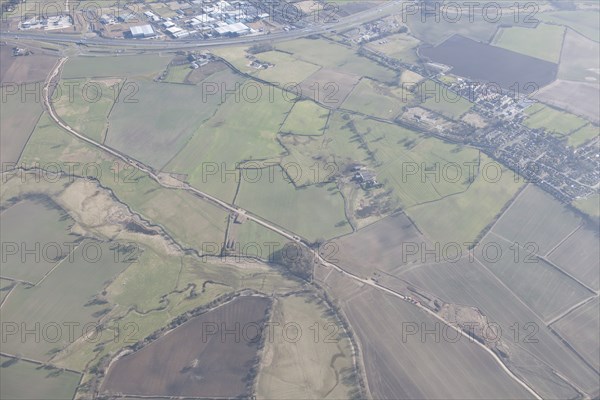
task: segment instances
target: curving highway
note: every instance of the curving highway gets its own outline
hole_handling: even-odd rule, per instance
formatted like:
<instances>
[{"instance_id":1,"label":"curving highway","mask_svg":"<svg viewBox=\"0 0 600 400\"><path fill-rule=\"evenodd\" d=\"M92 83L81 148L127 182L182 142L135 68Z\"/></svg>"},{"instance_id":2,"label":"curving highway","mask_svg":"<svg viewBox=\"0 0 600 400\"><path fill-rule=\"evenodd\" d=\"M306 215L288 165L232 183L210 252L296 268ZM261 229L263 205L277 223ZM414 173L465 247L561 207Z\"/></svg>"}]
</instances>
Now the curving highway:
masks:
<instances>
[{"instance_id":1,"label":"curving highway","mask_svg":"<svg viewBox=\"0 0 600 400\"><path fill-rule=\"evenodd\" d=\"M43 31L10 31L0 32L0 40L10 41L31 40L59 43L84 43L88 45L123 47L133 50L159 50L189 49L253 43L290 40L315 34L325 33L334 30L346 29L395 12L400 12L403 2L402 0L392 0L378 7L369 9L340 19L336 22L323 24L306 28L270 34L265 34L250 36L243 36L235 38L202 40L195 41L189 40L126 39L115 39L99 37L87 38L78 34L50 33Z\"/></svg>"}]
</instances>

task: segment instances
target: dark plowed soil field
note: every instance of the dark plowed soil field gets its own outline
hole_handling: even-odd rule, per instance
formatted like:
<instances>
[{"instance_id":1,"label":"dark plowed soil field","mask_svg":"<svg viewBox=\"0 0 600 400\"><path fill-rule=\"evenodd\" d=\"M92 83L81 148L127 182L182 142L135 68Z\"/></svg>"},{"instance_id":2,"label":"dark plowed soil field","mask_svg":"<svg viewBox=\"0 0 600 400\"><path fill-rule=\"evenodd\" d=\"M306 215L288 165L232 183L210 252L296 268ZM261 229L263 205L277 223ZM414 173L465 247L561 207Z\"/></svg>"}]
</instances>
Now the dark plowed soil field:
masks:
<instances>
[{"instance_id":1,"label":"dark plowed soil field","mask_svg":"<svg viewBox=\"0 0 600 400\"><path fill-rule=\"evenodd\" d=\"M271 301L261 297L242 297L192 319L136 352L119 359L110 367L101 390L113 394L120 393L128 395L206 397L234 397L250 395L248 374L256 359L259 342L257 334L258 328L264 324L267 311Z\"/></svg>"}]
</instances>

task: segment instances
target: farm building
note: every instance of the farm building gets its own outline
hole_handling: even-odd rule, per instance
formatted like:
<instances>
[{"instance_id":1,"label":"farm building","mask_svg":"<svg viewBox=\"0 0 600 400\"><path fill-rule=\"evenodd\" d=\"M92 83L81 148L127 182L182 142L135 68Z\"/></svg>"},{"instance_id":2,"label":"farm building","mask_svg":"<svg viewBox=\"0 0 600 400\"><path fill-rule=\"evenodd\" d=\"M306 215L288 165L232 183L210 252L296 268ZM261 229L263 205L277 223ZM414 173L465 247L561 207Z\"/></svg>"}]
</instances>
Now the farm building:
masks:
<instances>
[{"instance_id":1,"label":"farm building","mask_svg":"<svg viewBox=\"0 0 600 400\"><path fill-rule=\"evenodd\" d=\"M354 176L353 179L359 183L364 187L362 188L369 188L374 187L379 185L377 181L377 178L375 174L371 172L367 171L359 171L361 172L357 172Z\"/></svg>"},{"instance_id":2,"label":"farm building","mask_svg":"<svg viewBox=\"0 0 600 400\"><path fill-rule=\"evenodd\" d=\"M130 30L132 37L137 38L146 38L155 36L156 34L153 29L151 25L147 24L148 25L135 26L130 28Z\"/></svg>"}]
</instances>

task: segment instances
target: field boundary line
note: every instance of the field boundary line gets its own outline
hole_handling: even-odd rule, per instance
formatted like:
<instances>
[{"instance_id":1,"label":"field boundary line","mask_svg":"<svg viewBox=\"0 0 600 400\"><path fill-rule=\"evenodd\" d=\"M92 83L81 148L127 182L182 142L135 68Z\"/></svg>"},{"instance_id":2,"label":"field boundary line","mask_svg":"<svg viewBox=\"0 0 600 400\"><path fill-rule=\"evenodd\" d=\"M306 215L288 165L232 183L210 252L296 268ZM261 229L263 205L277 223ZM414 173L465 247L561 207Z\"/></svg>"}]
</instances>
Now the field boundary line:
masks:
<instances>
[{"instance_id":1,"label":"field boundary line","mask_svg":"<svg viewBox=\"0 0 600 400\"><path fill-rule=\"evenodd\" d=\"M13 278L6 276L0 275L0 279L3 279L15 282L26 284L33 286L35 286L36 285L32 282L15 278Z\"/></svg>"},{"instance_id":2,"label":"field boundary line","mask_svg":"<svg viewBox=\"0 0 600 400\"><path fill-rule=\"evenodd\" d=\"M598 299L599 295L595 295L583 300L580 302L574 305L560 315L556 317L550 321L547 322L548 327L557 322L569 314L584 306L588 303L595 299Z\"/></svg>"},{"instance_id":3,"label":"field boundary line","mask_svg":"<svg viewBox=\"0 0 600 400\"><path fill-rule=\"evenodd\" d=\"M585 225L581 222L580 225L576 227L573 231L569 233L545 254L544 257L549 257L551 254L553 252L562 244L578 231Z\"/></svg>"},{"instance_id":4,"label":"field boundary line","mask_svg":"<svg viewBox=\"0 0 600 400\"><path fill-rule=\"evenodd\" d=\"M577 278L573 276L569 273L565 271L559 266L544 256L536 253L529 253L532 255L545 262L552 268L556 269L560 273L566 276L579 284L589 291L590 291L592 295L599 295L598 291L597 291L583 283ZM505 237L494 232L490 232L495 236L504 241L510 244L517 244L518 248L523 250L527 252L528 250L521 245L520 243L512 241Z\"/></svg>"},{"instance_id":5,"label":"field boundary line","mask_svg":"<svg viewBox=\"0 0 600 400\"><path fill-rule=\"evenodd\" d=\"M479 243L483 242L489 234L493 233L494 234L493 230L496 225L513 206L517 201L529 187L530 183L526 183L516 195L512 200L509 200L510 203L506 209L499 214L496 219L493 223L489 228L486 233L479 241Z\"/></svg>"},{"instance_id":6,"label":"field boundary line","mask_svg":"<svg viewBox=\"0 0 600 400\"><path fill-rule=\"evenodd\" d=\"M421 263L416 263L408 265L403 265L401 264L394 267L388 272L378 269L382 273L391 277L398 279L402 279L400 276L415 269L420 269L418 268L439 265L443 265L444 261L440 260L440 261L427 262ZM459 262L469 257L469 252L453 262L454 265ZM404 266L408 267L404 269L401 268ZM394 275L397 273L399 275Z\"/></svg>"},{"instance_id":7,"label":"field boundary line","mask_svg":"<svg viewBox=\"0 0 600 400\"><path fill-rule=\"evenodd\" d=\"M581 355L579 353L568 340L564 338L561 334L554 329L550 327L548 327L552 334L553 334L572 352L589 368L593 370L598 376L600 374L597 368L592 365ZM554 371L557 375L558 375L558 371ZM566 379L560 375L562 379ZM578 390L583 391L578 388Z\"/></svg>"},{"instance_id":8,"label":"field boundary line","mask_svg":"<svg viewBox=\"0 0 600 400\"><path fill-rule=\"evenodd\" d=\"M545 320L527 304L508 286L495 274L484 264L475 256L472 258L483 268L490 274L491 274L494 279L512 295L525 307L536 317L541 321L545 323Z\"/></svg>"},{"instance_id":9,"label":"field boundary line","mask_svg":"<svg viewBox=\"0 0 600 400\"><path fill-rule=\"evenodd\" d=\"M581 285L593 294L593 295L598 296L599 292L588 286L584 283L567 272L550 260L543 256L539 256L539 258L563 274L570 278L576 282Z\"/></svg>"},{"instance_id":10,"label":"field boundary line","mask_svg":"<svg viewBox=\"0 0 600 400\"><path fill-rule=\"evenodd\" d=\"M57 267L66 259L71 256L76 249L80 247L81 243L76 246L73 249L68 255L63 258L52 267L39 281L34 284L34 286L37 286L41 284Z\"/></svg>"},{"instance_id":11,"label":"field boundary line","mask_svg":"<svg viewBox=\"0 0 600 400\"><path fill-rule=\"evenodd\" d=\"M34 134L37 127L41 119L46 113L42 105L41 108L42 111L36 120L35 124L34 124L32 129L28 136L28 137L17 159L17 165L21 161L21 157L22 158L26 148Z\"/></svg>"},{"instance_id":12,"label":"field boundary line","mask_svg":"<svg viewBox=\"0 0 600 400\"><path fill-rule=\"evenodd\" d=\"M62 370L66 371L80 375L84 374L80 371L75 370L67 368L59 367L54 365L49 362L44 362L39 360L35 360L30 358L24 357L18 357L14 355L8 353L2 352L0 352L0 356L1 356L13 359L20 361L23 361L35 364L41 366L48 366L53 368L54 369Z\"/></svg>"},{"instance_id":13,"label":"field boundary line","mask_svg":"<svg viewBox=\"0 0 600 400\"><path fill-rule=\"evenodd\" d=\"M8 293L0 303L0 310L2 307L8 299L11 294L17 285L15 284L9 289Z\"/></svg>"}]
</instances>

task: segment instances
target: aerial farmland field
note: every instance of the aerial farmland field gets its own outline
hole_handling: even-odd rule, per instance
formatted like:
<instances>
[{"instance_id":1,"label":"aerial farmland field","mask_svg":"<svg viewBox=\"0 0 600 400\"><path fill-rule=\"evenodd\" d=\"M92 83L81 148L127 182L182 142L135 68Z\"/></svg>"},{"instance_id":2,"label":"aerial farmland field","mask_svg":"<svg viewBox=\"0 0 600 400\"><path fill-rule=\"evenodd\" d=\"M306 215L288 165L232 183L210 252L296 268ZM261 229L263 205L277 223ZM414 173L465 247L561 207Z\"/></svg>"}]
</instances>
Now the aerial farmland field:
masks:
<instances>
[{"instance_id":1,"label":"aerial farmland field","mask_svg":"<svg viewBox=\"0 0 600 400\"><path fill-rule=\"evenodd\" d=\"M334 68L323 68L308 77L301 83L299 87L301 94L310 98L317 102L329 107L335 108L339 108L360 79L361 75L341 72Z\"/></svg>"},{"instance_id":2,"label":"aerial farmland field","mask_svg":"<svg viewBox=\"0 0 600 400\"><path fill-rule=\"evenodd\" d=\"M591 82L581 82L560 80L556 80L555 82L543 88L533 97L543 102L562 109L572 114L578 115L587 119L597 124L600 123L600 119L597 114L596 111L600 105L600 99L598 99L599 90L598 85ZM573 120L572 115L567 119Z\"/></svg>"},{"instance_id":3,"label":"aerial farmland field","mask_svg":"<svg viewBox=\"0 0 600 400\"><path fill-rule=\"evenodd\" d=\"M410 307L400 300L371 289L364 289L361 293L348 300L347 311L350 323L363 339L362 344L367 370L370 375L371 390L378 397L386 398L400 395L406 398L447 398L449 393L457 393L456 398L529 398L530 396L524 389L511 383L506 373L498 369L489 355L467 340L455 340L453 344L432 333L427 339L419 329L443 332L439 322L427 315ZM483 374L494 377L487 385L481 386L475 374ZM434 370L441 367L451 374L452 379L442 378L441 374ZM374 310L379 308L390 310L390 318ZM418 327L416 332L409 335L407 325ZM445 369L444 365L451 362L453 366L452 370ZM455 338L456 332L450 332L447 337ZM368 337L377 337L376 341L365 339ZM432 363L426 362L430 357L436 360ZM473 370L466 365L478 366ZM429 383L424 386L422 380Z\"/></svg>"},{"instance_id":4,"label":"aerial farmland field","mask_svg":"<svg viewBox=\"0 0 600 400\"><path fill-rule=\"evenodd\" d=\"M73 252L73 259L62 263L46 277L46 279L29 288L19 285L4 304L2 308L4 321L15 321L20 324L33 326L37 323L47 327L59 321L71 321L78 326L98 321L108 310L105 305L88 304L96 294L101 292L107 281L125 269L129 263L119 261L115 262L110 244L87 240L81 243ZM10 337L3 346L4 351L22 354L35 359L49 360L55 352L59 351L68 344L68 338L58 334L58 341L48 340L36 342L34 338L23 342L19 337ZM74 290L69 283L69 279L77 279L80 285ZM57 333L48 333L48 338L54 338Z\"/></svg>"},{"instance_id":5,"label":"aerial farmland field","mask_svg":"<svg viewBox=\"0 0 600 400\"><path fill-rule=\"evenodd\" d=\"M335 240L336 252L329 257L348 266L351 271L365 277L371 276L375 271L380 270L393 274L396 270L404 267L408 264L417 263L424 263L420 254L410 254L414 248L429 245L427 239L423 237L407 216L402 214L394 214L375 223L361 229L355 233L341 237ZM326 253L330 249L324 248L322 252ZM377 249L373 252L367 251L367 249ZM406 243L411 245L405 247Z\"/></svg>"},{"instance_id":6,"label":"aerial farmland field","mask_svg":"<svg viewBox=\"0 0 600 400\"><path fill-rule=\"evenodd\" d=\"M2 0L0 28L0 400L227 400L432 400L597 400L600 395L599 322L600 258L599 61L600 4L593 1L492 2L333 0L142 0L132 4Z\"/></svg>"},{"instance_id":7,"label":"aerial farmland field","mask_svg":"<svg viewBox=\"0 0 600 400\"><path fill-rule=\"evenodd\" d=\"M254 297L242 297L192 319L140 350L117 361L109 371L103 390L109 393L123 393L131 395L160 396L180 396L231 397L245 395L250 388L244 383L248 367L252 364L260 342L257 336L257 330L263 322L271 302L266 298ZM242 340L231 335L225 336L224 329L231 331L240 330L237 334ZM168 359L172 360L156 369L156 360ZM246 331L246 327L251 326L255 329L242 336L240 326ZM208 326L222 328L220 332L209 330ZM190 345L181 346L182 342Z\"/></svg>"},{"instance_id":8,"label":"aerial farmland field","mask_svg":"<svg viewBox=\"0 0 600 400\"><path fill-rule=\"evenodd\" d=\"M117 103L111 113L109 121L110 125L106 138L106 144L119 150L130 154L134 157L159 169L165 166L185 145L200 126L215 113L222 101L221 96L212 96L204 98L198 88L192 86L150 82L140 80L135 82L139 92L143 93L143 97L129 101L123 100ZM232 75L232 85L236 78ZM187 107L182 107L179 101ZM139 121L146 121L140 125Z\"/></svg>"},{"instance_id":9,"label":"aerial farmland field","mask_svg":"<svg viewBox=\"0 0 600 400\"><path fill-rule=\"evenodd\" d=\"M599 231L590 225L584 225L566 239L548 255L548 259L557 264L562 269L571 274L582 282L596 290L600 289L600 267L599 263L600 258L599 249L593 245L598 242L599 236Z\"/></svg>"},{"instance_id":10,"label":"aerial farmland field","mask_svg":"<svg viewBox=\"0 0 600 400\"><path fill-rule=\"evenodd\" d=\"M437 112L445 116L456 120L469 111L473 104L459 96L448 91L444 91L439 85L434 82L426 81L420 84L417 97L422 101L421 106L432 111ZM433 96L428 94L433 92Z\"/></svg>"},{"instance_id":11,"label":"aerial farmland field","mask_svg":"<svg viewBox=\"0 0 600 400\"><path fill-rule=\"evenodd\" d=\"M57 61L57 57L45 54L35 55L30 55L31 58L27 59L20 57L10 57L11 49L7 46L3 46L0 50L3 60L3 64L0 70L0 79L2 86L17 84L17 85L26 83L41 82L45 80L48 74Z\"/></svg>"},{"instance_id":12,"label":"aerial farmland field","mask_svg":"<svg viewBox=\"0 0 600 400\"><path fill-rule=\"evenodd\" d=\"M273 65L265 70L259 70L254 74L260 78L280 85L299 83L321 68L318 64L315 64L301 60L294 56L282 51L269 51L256 54L256 58L262 62L267 62Z\"/></svg>"},{"instance_id":13,"label":"aerial farmland field","mask_svg":"<svg viewBox=\"0 0 600 400\"><path fill-rule=\"evenodd\" d=\"M112 80L70 80L62 81L60 85L56 88L56 100L53 101L56 111L64 121L97 142L103 143L108 126L108 116L116 101L118 101L119 89L123 85L122 81L118 79Z\"/></svg>"},{"instance_id":14,"label":"aerial farmland field","mask_svg":"<svg viewBox=\"0 0 600 400\"><path fill-rule=\"evenodd\" d=\"M2 106L0 112L0 141L1 146L0 153L3 163L17 163L22 152L39 119L42 114L42 109L39 101L23 101L23 90L28 86L24 85L11 87L3 85L0 89L0 94L2 97ZM33 89L37 89L34 85ZM10 136L7 132L11 132Z\"/></svg>"},{"instance_id":15,"label":"aerial farmland field","mask_svg":"<svg viewBox=\"0 0 600 400\"><path fill-rule=\"evenodd\" d=\"M499 324L502 330L501 341L508 347L510 354L507 364L511 369L515 368L525 374L525 379L533 385L538 393L565 398L575 395L574 389L568 386L559 374L578 380L581 386L592 387L596 374L584 364L578 356L570 351L545 325L540 318L536 315L504 285L478 263L466 257L458 262L445 262L438 264L420 266L408 269L399 276L428 293L433 293L445 302L469 306L476 306L488 320L489 325ZM531 359L522 352L528 352L544 363ZM547 368L543 363L552 366Z\"/></svg>"},{"instance_id":16,"label":"aerial farmland field","mask_svg":"<svg viewBox=\"0 0 600 400\"><path fill-rule=\"evenodd\" d=\"M284 175L286 171L279 167L264 169L257 181L241 181L239 193L236 203L254 213L262 215L269 220L283 227L291 230L312 241L322 238L328 239L347 233L351 231L344 213L344 202L337 187L332 184L323 184L299 188L295 188L290 179ZM268 198L275 203L268 206ZM290 168L290 173L296 172ZM294 212L290 212L293 208Z\"/></svg>"},{"instance_id":17,"label":"aerial farmland field","mask_svg":"<svg viewBox=\"0 0 600 400\"><path fill-rule=\"evenodd\" d=\"M455 242L468 247L465 243L474 242L489 224L491 224L501 211L517 193L522 184L519 177L512 172L504 169L486 156L482 156L479 165L479 169L473 177L473 182L462 192L431 202L408 208L406 212L420 229L433 239L437 239L443 243ZM443 212L446 218L441 219L437 217ZM466 213L471 218L464 218ZM467 172L466 168L462 171Z\"/></svg>"},{"instance_id":18,"label":"aerial farmland field","mask_svg":"<svg viewBox=\"0 0 600 400\"><path fill-rule=\"evenodd\" d=\"M192 186L201 187L208 192L227 201L232 201L239 181L238 172L239 164L245 161L249 164L249 168L256 168L262 161L274 158L282 154L284 150L276 141L276 137L287 114L295 104L286 98L281 90L275 90L272 96L260 94L256 102L243 101L241 97L230 96L203 124L197 126L186 145L171 159L164 169L168 171L187 175L187 180ZM232 120L233 114L241 118Z\"/></svg>"},{"instance_id":19,"label":"aerial farmland field","mask_svg":"<svg viewBox=\"0 0 600 400\"><path fill-rule=\"evenodd\" d=\"M158 55L138 55L134 56L118 56L96 57L77 57L67 63L62 75L62 79L108 77L113 77L146 76L153 77L153 74L157 74L164 70L171 58L167 56L163 57Z\"/></svg>"},{"instance_id":20,"label":"aerial farmland field","mask_svg":"<svg viewBox=\"0 0 600 400\"><path fill-rule=\"evenodd\" d=\"M590 301L579 308L575 309L555 323L551 327L559 332L559 334L575 347L580 354L597 370L600 369L600 360L598 356L600 349L600 343L598 337L587 333L599 328L600 321L598 316L600 313L598 302Z\"/></svg>"},{"instance_id":21,"label":"aerial farmland field","mask_svg":"<svg viewBox=\"0 0 600 400\"><path fill-rule=\"evenodd\" d=\"M415 62L418 58L415 48L421 43L415 37L404 34L397 34L395 35L388 36L383 40L377 41L369 43L368 47L373 50L381 52L390 57L396 58L406 62Z\"/></svg>"},{"instance_id":22,"label":"aerial farmland field","mask_svg":"<svg viewBox=\"0 0 600 400\"><path fill-rule=\"evenodd\" d=\"M554 63L559 63L561 51L565 31L564 27L542 23L535 28L525 28L521 27L501 28L497 33L493 41L493 45L534 57Z\"/></svg>"},{"instance_id":23,"label":"aerial farmland field","mask_svg":"<svg viewBox=\"0 0 600 400\"><path fill-rule=\"evenodd\" d=\"M403 97L394 95L386 86L380 85L371 79L363 78L354 88L342 106L345 109L351 110L381 118L392 119L396 118L401 112L403 105L408 100L408 96Z\"/></svg>"},{"instance_id":24,"label":"aerial farmland field","mask_svg":"<svg viewBox=\"0 0 600 400\"><path fill-rule=\"evenodd\" d=\"M580 128L569 135L568 140L568 144L575 147L579 147L584 144L598 137L600 133L600 128L591 123Z\"/></svg>"},{"instance_id":25,"label":"aerial farmland field","mask_svg":"<svg viewBox=\"0 0 600 400\"><path fill-rule=\"evenodd\" d=\"M3 212L3 224L2 228L3 244L5 242L2 277L28 282L35 284L42 278L72 251L72 248L82 239L76 235L69 232L74 220L70 217L48 197L40 196L38 198L24 199L13 205L3 203L3 208L9 206ZM24 254L25 249L33 249L37 247L44 248L40 255L33 254L28 257ZM18 226L18 229L7 229L11 226Z\"/></svg>"},{"instance_id":26,"label":"aerial farmland field","mask_svg":"<svg viewBox=\"0 0 600 400\"><path fill-rule=\"evenodd\" d=\"M462 35L478 41L487 43L493 38L499 26L501 26L505 23L513 25L514 21L514 16L507 12L499 13L500 18L489 18L484 12L475 12L468 16L466 10L462 9L462 13L458 14L456 9L448 7L444 18L440 18L436 21L436 15L428 14L424 10L416 13L411 13L406 17L407 25L415 37L422 41L436 46L453 35ZM531 26L535 24L526 22L522 25Z\"/></svg>"},{"instance_id":27,"label":"aerial farmland field","mask_svg":"<svg viewBox=\"0 0 600 400\"><path fill-rule=\"evenodd\" d=\"M154 222L161 225L169 232L175 232L187 244L192 242L202 248L202 242L217 242L225 230L226 222L226 213L222 213L212 205L202 202L193 194L186 192L175 193L174 198L167 194L168 191L140 171L118 162L112 157L100 153L88 145L77 141L54 125L42 125L32 138L23 157L23 162L27 165L38 163L46 165L59 162L58 167L66 167L72 159L68 154L73 152L86 154L88 163L78 165L71 174L87 176L102 183L113 190L118 199L131 206L134 211L150 218L159 218ZM52 152L42 150L49 147L49 143L53 143ZM204 227L199 231L195 231L200 227Z\"/></svg>"},{"instance_id":28,"label":"aerial farmland field","mask_svg":"<svg viewBox=\"0 0 600 400\"><path fill-rule=\"evenodd\" d=\"M274 339L266 341L264 359L258 378L257 398L265 399L280 398L305 399L334 399L351 397L358 389L352 382L352 376L355 372L353 350L349 339L345 337L344 328L334 316L324 314L327 309L320 298L305 296L284 297L273 305L272 321L282 327L289 321L293 321L295 327L300 327L302 333L300 339L292 343L285 339L280 329L274 329Z\"/></svg>"},{"instance_id":29,"label":"aerial farmland field","mask_svg":"<svg viewBox=\"0 0 600 400\"><path fill-rule=\"evenodd\" d=\"M597 69L596 58L593 56L600 51L600 44L589 39L571 29L567 29L559 67L559 78L567 80L584 81L592 82L598 79L598 74L600 73Z\"/></svg>"},{"instance_id":30,"label":"aerial farmland field","mask_svg":"<svg viewBox=\"0 0 600 400\"><path fill-rule=\"evenodd\" d=\"M469 165L474 166L479 163L479 154L474 149L448 143L432 138L426 138L406 128L367 119L357 119L353 121L357 133L361 136L374 161L374 167L380 181L393 190L393 194L399 201L402 206L408 207L437 200L446 196L464 191L469 184L467 171Z\"/></svg>"},{"instance_id":31,"label":"aerial farmland field","mask_svg":"<svg viewBox=\"0 0 600 400\"><path fill-rule=\"evenodd\" d=\"M389 82L393 81L396 75L392 70L385 68L366 58L357 56L353 50L345 46L327 40L321 39L314 40L308 39L293 40L295 41L284 42L276 46L277 50L289 52L298 56L302 60L327 68L332 68L345 73L354 74L364 76L384 82Z\"/></svg>"},{"instance_id":32,"label":"aerial farmland field","mask_svg":"<svg viewBox=\"0 0 600 400\"><path fill-rule=\"evenodd\" d=\"M318 136L323 134L325 130L327 121L329 117L329 111L310 101L299 101L294 104L292 109L286 118L280 130L283 133L289 133L297 135L313 135Z\"/></svg>"},{"instance_id":33,"label":"aerial farmland field","mask_svg":"<svg viewBox=\"0 0 600 400\"><path fill-rule=\"evenodd\" d=\"M81 376L71 371L63 371L43 368L42 366L26 361L0 356L0 370L2 373L3 384L0 393L1 398L20 400L40 400L48 398L60 400L67 400L72 399L80 382Z\"/></svg>"},{"instance_id":34,"label":"aerial farmland field","mask_svg":"<svg viewBox=\"0 0 600 400\"><path fill-rule=\"evenodd\" d=\"M538 254L545 255L557 245L580 225L581 221L574 213L537 188L529 185L520 195L493 227L493 232L506 239L523 244L529 242L535 243Z\"/></svg>"},{"instance_id":35,"label":"aerial farmland field","mask_svg":"<svg viewBox=\"0 0 600 400\"><path fill-rule=\"evenodd\" d=\"M571 114L559 111L550 107L544 106L538 103L527 110L528 117L524 122L526 126L535 129L543 129L553 134L561 136L566 136L578 130L588 123L586 120Z\"/></svg>"},{"instance_id":36,"label":"aerial farmland field","mask_svg":"<svg viewBox=\"0 0 600 400\"><path fill-rule=\"evenodd\" d=\"M553 11L540 14L539 18L546 22L567 26L596 42L600 42L600 28L599 28L593 12L592 13L581 10L579 11Z\"/></svg>"},{"instance_id":37,"label":"aerial farmland field","mask_svg":"<svg viewBox=\"0 0 600 400\"><path fill-rule=\"evenodd\" d=\"M535 312L545 321L549 321L558 316L572 306L592 296L594 293L578 282L565 275L543 260L538 258L532 249L537 245L511 243L495 235L491 232L480 244L475 253L481 253L480 261Z\"/></svg>"}]
</instances>

